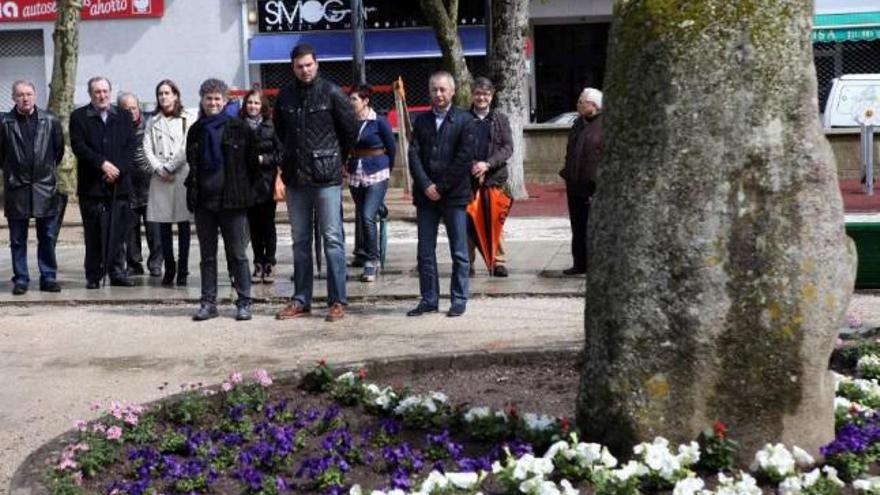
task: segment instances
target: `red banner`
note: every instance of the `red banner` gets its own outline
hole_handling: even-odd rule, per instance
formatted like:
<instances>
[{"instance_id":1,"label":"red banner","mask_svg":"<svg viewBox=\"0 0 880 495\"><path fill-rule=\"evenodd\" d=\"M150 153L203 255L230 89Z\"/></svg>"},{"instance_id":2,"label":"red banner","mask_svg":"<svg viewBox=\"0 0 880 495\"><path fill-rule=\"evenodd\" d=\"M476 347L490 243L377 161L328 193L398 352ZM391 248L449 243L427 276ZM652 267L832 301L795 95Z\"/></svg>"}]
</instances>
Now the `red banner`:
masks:
<instances>
[{"instance_id":1,"label":"red banner","mask_svg":"<svg viewBox=\"0 0 880 495\"><path fill-rule=\"evenodd\" d=\"M164 14L164 0L83 0L82 20L151 18L160 17ZM55 0L0 0L0 22L55 21L57 5Z\"/></svg>"}]
</instances>

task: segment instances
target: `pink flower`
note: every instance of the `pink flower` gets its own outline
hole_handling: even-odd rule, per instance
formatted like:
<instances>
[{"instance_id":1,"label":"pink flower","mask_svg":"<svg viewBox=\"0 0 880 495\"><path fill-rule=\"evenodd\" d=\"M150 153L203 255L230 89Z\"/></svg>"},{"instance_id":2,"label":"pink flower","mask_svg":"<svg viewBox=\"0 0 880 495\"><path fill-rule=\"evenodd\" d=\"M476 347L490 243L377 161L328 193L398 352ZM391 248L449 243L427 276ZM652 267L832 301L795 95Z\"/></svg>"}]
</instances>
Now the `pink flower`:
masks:
<instances>
[{"instance_id":1,"label":"pink flower","mask_svg":"<svg viewBox=\"0 0 880 495\"><path fill-rule=\"evenodd\" d=\"M848 327L854 329L860 328L863 324L862 318L857 315L847 315L846 322Z\"/></svg>"},{"instance_id":2,"label":"pink flower","mask_svg":"<svg viewBox=\"0 0 880 495\"><path fill-rule=\"evenodd\" d=\"M65 457L55 466L56 470L62 470L70 468L71 469L77 469L78 465L76 461L69 457Z\"/></svg>"},{"instance_id":3,"label":"pink flower","mask_svg":"<svg viewBox=\"0 0 880 495\"><path fill-rule=\"evenodd\" d=\"M117 401L112 401L110 407L109 414L118 419L123 419L124 413L124 408L122 404Z\"/></svg>"},{"instance_id":4,"label":"pink flower","mask_svg":"<svg viewBox=\"0 0 880 495\"><path fill-rule=\"evenodd\" d=\"M83 475L81 471L77 471L72 475L73 481L76 486L81 486L83 481Z\"/></svg>"},{"instance_id":5,"label":"pink flower","mask_svg":"<svg viewBox=\"0 0 880 495\"><path fill-rule=\"evenodd\" d=\"M102 407L102 403L96 400L90 403L90 410L94 412L100 410Z\"/></svg>"},{"instance_id":6,"label":"pink flower","mask_svg":"<svg viewBox=\"0 0 880 495\"><path fill-rule=\"evenodd\" d=\"M268 387L273 383L271 378L266 370L261 368L259 368L254 370L253 375L254 380L264 387Z\"/></svg>"},{"instance_id":7,"label":"pink flower","mask_svg":"<svg viewBox=\"0 0 880 495\"><path fill-rule=\"evenodd\" d=\"M86 451L90 450L90 446L86 443L79 443L72 446L72 450L75 452L76 451Z\"/></svg>"},{"instance_id":8,"label":"pink flower","mask_svg":"<svg viewBox=\"0 0 880 495\"><path fill-rule=\"evenodd\" d=\"M239 372L234 372L229 376L229 381L233 384L237 384L242 382L243 381L243 377L241 373Z\"/></svg>"},{"instance_id":9,"label":"pink flower","mask_svg":"<svg viewBox=\"0 0 880 495\"><path fill-rule=\"evenodd\" d=\"M108 428L106 432L106 438L109 440L117 440L121 439L122 435L122 429L118 426L113 426Z\"/></svg>"},{"instance_id":10,"label":"pink flower","mask_svg":"<svg viewBox=\"0 0 880 495\"><path fill-rule=\"evenodd\" d=\"M221 386L221 387L224 392L228 392L232 390L234 388L231 382L223 382Z\"/></svg>"},{"instance_id":11,"label":"pink flower","mask_svg":"<svg viewBox=\"0 0 880 495\"><path fill-rule=\"evenodd\" d=\"M95 423L92 427L92 431L98 433L102 433L106 431L106 427L104 424L100 423Z\"/></svg>"},{"instance_id":12,"label":"pink flower","mask_svg":"<svg viewBox=\"0 0 880 495\"><path fill-rule=\"evenodd\" d=\"M139 422L139 418L138 415L130 412L124 416L124 422L128 424L133 426L137 426Z\"/></svg>"},{"instance_id":13,"label":"pink flower","mask_svg":"<svg viewBox=\"0 0 880 495\"><path fill-rule=\"evenodd\" d=\"M74 426L78 431L82 432L86 431L87 427L87 422L84 420L80 419L75 421Z\"/></svg>"}]
</instances>

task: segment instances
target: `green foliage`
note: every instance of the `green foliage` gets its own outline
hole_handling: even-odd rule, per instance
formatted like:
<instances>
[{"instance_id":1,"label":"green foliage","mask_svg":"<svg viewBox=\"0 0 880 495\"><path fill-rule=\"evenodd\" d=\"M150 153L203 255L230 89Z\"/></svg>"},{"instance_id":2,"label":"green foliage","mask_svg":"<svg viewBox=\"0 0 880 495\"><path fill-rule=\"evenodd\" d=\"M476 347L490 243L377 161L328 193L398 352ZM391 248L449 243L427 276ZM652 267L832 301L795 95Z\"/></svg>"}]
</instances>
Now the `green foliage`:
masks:
<instances>
[{"instance_id":1,"label":"green foliage","mask_svg":"<svg viewBox=\"0 0 880 495\"><path fill-rule=\"evenodd\" d=\"M184 454L187 450L187 436L179 431L168 430L164 434L159 442L158 448L161 453L170 454L176 453L177 454Z\"/></svg>"},{"instance_id":2,"label":"green foliage","mask_svg":"<svg viewBox=\"0 0 880 495\"><path fill-rule=\"evenodd\" d=\"M595 495L642 495L640 490L641 482L639 478L635 476L631 477L626 480L622 480L612 475L610 471L604 470L597 471L592 481Z\"/></svg>"},{"instance_id":3,"label":"green foliage","mask_svg":"<svg viewBox=\"0 0 880 495\"><path fill-rule=\"evenodd\" d=\"M176 481L174 487L175 490L180 493L204 492L208 488L207 483L206 475L199 475L197 476L181 479Z\"/></svg>"},{"instance_id":4,"label":"green foliage","mask_svg":"<svg viewBox=\"0 0 880 495\"><path fill-rule=\"evenodd\" d=\"M840 477L847 482L855 479L868 470L871 459L866 455L851 453L848 452L829 456L825 459L827 464L837 469Z\"/></svg>"},{"instance_id":5,"label":"green foliage","mask_svg":"<svg viewBox=\"0 0 880 495\"><path fill-rule=\"evenodd\" d=\"M81 471L85 477L90 478L96 475L105 467L118 461L121 450L121 443L116 440L107 440L103 434L95 433L86 433L82 435L82 442L89 445L89 449L77 452L75 459L79 463Z\"/></svg>"},{"instance_id":6,"label":"green foliage","mask_svg":"<svg viewBox=\"0 0 880 495\"><path fill-rule=\"evenodd\" d=\"M701 434L698 440L700 447L700 458L698 462L698 466L710 472L728 471L732 469L735 463L736 456L736 452L738 448L738 443L727 436L727 428L725 424L717 421L712 428L706 428Z\"/></svg>"},{"instance_id":7,"label":"green foliage","mask_svg":"<svg viewBox=\"0 0 880 495\"><path fill-rule=\"evenodd\" d=\"M322 392L327 391L334 380L334 371L325 361L321 360L315 368L304 376L301 383L301 387L306 390L312 392Z\"/></svg>"},{"instance_id":8,"label":"green foliage","mask_svg":"<svg viewBox=\"0 0 880 495\"><path fill-rule=\"evenodd\" d=\"M842 492L842 487L830 480L825 476L821 476L812 486L803 489L802 495L840 495Z\"/></svg>"},{"instance_id":9,"label":"green foliage","mask_svg":"<svg viewBox=\"0 0 880 495\"><path fill-rule=\"evenodd\" d=\"M243 407L249 411L262 411L267 399L267 395L265 387L255 383L236 386L224 395L224 403L230 407Z\"/></svg>"},{"instance_id":10,"label":"green foliage","mask_svg":"<svg viewBox=\"0 0 880 495\"><path fill-rule=\"evenodd\" d=\"M345 474L337 465L333 465L318 475L315 480L315 486L320 490L326 490L333 487L342 486L345 484Z\"/></svg>"},{"instance_id":11,"label":"green foliage","mask_svg":"<svg viewBox=\"0 0 880 495\"><path fill-rule=\"evenodd\" d=\"M133 426L129 425L123 429L124 433L123 438L124 443L131 443L139 445L144 445L155 441L157 437L155 430L157 421L157 413L150 411L139 417L138 424Z\"/></svg>"},{"instance_id":12,"label":"green foliage","mask_svg":"<svg viewBox=\"0 0 880 495\"><path fill-rule=\"evenodd\" d=\"M338 377L329 384L329 395L339 404L345 406L354 406L361 402L364 396L364 388L363 379L366 373L360 369L357 373L349 372L343 374Z\"/></svg>"},{"instance_id":13,"label":"green foliage","mask_svg":"<svg viewBox=\"0 0 880 495\"><path fill-rule=\"evenodd\" d=\"M62 472L53 471L51 475L46 477L46 483L49 493L53 495L86 495L86 491L83 487L78 485L72 473L68 471Z\"/></svg>"},{"instance_id":14,"label":"green foliage","mask_svg":"<svg viewBox=\"0 0 880 495\"><path fill-rule=\"evenodd\" d=\"M188 391L181 394L179 399L166 405L162 410L165 418L174 423L190 425L195 423L198 419L208 412L210 405L207 397L200 392L196 391Z\"/></svg>"}]
</instances>

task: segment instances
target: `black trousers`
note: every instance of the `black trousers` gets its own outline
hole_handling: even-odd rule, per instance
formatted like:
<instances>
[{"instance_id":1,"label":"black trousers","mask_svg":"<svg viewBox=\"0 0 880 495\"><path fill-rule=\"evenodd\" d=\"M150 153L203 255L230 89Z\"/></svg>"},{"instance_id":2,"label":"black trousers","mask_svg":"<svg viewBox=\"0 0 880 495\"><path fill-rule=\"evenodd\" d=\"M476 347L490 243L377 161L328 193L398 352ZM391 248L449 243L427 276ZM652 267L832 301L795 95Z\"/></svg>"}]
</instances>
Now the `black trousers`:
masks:
<instances>
[{"instance_id":1,"label":"black trousers","mask_svg":"<svg viewBox=\"0 0 880 495\"><path fill-rule=\"evenodd\" d=\"M128 231L129 216L130 210L127 199L117 199L114 203L109 199L84 198L80 197L79 205L83 224L85 247L85 257L84 264L86 279L90 282L98 282L103 278L105 263L111 280L126 278L125 263L125 242Z\"/></svg>"},{"instance_id":2,"label":"black trousers","mask_svg":"<svg viewBox=\"0 0 880 495\"><path fill-rule=\"evenodd\" d=\"M151 272L161 271L163 258L159 230L159 225L153 222L148 222L146 217L147 211L147 205L139 207L133 207L131 210L131 219L127 245L126 248L126 260L129 268L138 265L142 265L143 261L141 227L143 225L149 253L147 260L147 269Z\"/></svg>"},{"instance_id":3,"label":"black trousers","mask_svg":"<svg viewBox=\"0 0 880 495\"><path fill-rule=\"evenodd\" d=\"M276 203L273 199L268 202L257 204L252 207L248 210L248 218L250 230L250 236L254 260L255 265L276 265L276 251L277 239L275 219Z\"/></svg>"},{"instance_id":4,"label":"black trousers","mask_svg":"<svg viewBox=\"0 0 880 495\"><path fill-rule=\"evenodd\" d=\"M585 270L587 265L587 225L589 216L590 202L589 196L584 196L582 191L573 191L571 187L567 187L567 199L570 222L572 233L571 249L573 261L573 267L580 270Z\"/></svg>"},{"instance_id":5,"label":"black trousers","mask_svg":"<svg viewBox=\"0 0 880 495\"><path fill-rule=\"evenodd\" d=\"M217 294L217 271L218 229L222 236L224 244L228 269L238 295L237 305L250 303L251 280L246 250L248 239L248 231L247 210L243 209L214 211L198 207L195 212L196 229L201 257L200 269L201 281L201 303L206 304L216 304Z\"/></svg>"},{"instance_id":6,"label":"black trousers","mask_svg":"<svg viewBox=\"0 0 880 495\"><path fill-rule=\"evenodd\" d=\"M185 277L189 274L188 269L188 262L191 240L190 221L177 222L178 234L178 256L176 266L173 245L173 223L158 223L161 242L162 256L164 260L165 270L165 274L176 274L181 277Z\"/></svg>"}]
</instances>

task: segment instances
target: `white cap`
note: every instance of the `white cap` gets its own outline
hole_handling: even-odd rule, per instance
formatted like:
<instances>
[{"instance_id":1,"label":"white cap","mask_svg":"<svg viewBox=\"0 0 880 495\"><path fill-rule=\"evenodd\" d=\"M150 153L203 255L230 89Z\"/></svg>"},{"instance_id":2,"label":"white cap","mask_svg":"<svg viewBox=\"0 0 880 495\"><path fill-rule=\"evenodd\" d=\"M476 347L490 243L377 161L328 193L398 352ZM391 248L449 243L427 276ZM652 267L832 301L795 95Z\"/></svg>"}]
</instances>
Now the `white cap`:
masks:
<instances>
[{"instance_id":1,"label":"white cap","mask_svg":"<svg viewBox=\"0 0 880 495\"><path fill-rule=\"evenodd\" d=\"M582 98L593 103L600 109L602 108L603 93L599 90L594 88L585 88L582 92L580 96Z\"/></svg>"}]
</instances>

